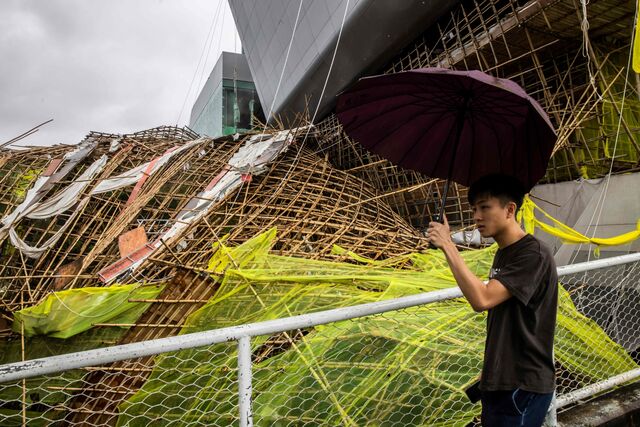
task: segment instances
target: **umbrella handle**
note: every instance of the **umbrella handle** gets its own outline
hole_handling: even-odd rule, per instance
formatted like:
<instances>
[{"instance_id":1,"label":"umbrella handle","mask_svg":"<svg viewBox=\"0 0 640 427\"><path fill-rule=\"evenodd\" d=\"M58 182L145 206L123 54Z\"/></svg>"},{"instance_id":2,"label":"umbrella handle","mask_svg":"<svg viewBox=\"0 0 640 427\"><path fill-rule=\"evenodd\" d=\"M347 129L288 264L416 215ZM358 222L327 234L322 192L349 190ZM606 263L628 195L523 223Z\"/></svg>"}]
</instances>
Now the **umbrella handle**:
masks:
<instances>
[{"instance_id":1,"label":"umbrella handle","mask_svg":"<svg viewBox=\"0 0 640 427\"><path fill-rule=\"evenodd\" d=\"M445 206L448 192L450 184L450 180L446 180L445 185L443 191L442 200L441 200L439 212L433 218L432 216L432 221L441 223L442 225L444 222ZM434 246L430 241L427 249L439 249Z\"/></svg>"}]
</instances>

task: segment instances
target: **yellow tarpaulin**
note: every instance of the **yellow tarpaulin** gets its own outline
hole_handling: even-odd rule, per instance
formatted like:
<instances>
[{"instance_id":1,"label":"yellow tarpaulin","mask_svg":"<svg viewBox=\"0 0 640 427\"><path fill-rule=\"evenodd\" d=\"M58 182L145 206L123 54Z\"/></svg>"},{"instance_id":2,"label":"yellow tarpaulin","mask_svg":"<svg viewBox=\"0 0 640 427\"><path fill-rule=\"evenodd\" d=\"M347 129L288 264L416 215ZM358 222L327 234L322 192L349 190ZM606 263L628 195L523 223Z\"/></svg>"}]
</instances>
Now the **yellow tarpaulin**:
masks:
<instances>
[{"instance_id":1,"label":"yellow tarpaulin","mask_svg":"<svg viewBox=\"0 0 640 427\"><path fill-rule=\"evenodd\" d=\"M97 323L109 322L116 323L133 323L145 311L149 304L142 304L128 301L131 299L148 299L156 297L162 291L162 286L142 286L137 283L127 285L117 285L106 287L89 287L62 291L49 294L41 303L14 313L13 330L26 336L45 335L57 338L68 338L91 328Z\"/></svg>"}]
</instances>

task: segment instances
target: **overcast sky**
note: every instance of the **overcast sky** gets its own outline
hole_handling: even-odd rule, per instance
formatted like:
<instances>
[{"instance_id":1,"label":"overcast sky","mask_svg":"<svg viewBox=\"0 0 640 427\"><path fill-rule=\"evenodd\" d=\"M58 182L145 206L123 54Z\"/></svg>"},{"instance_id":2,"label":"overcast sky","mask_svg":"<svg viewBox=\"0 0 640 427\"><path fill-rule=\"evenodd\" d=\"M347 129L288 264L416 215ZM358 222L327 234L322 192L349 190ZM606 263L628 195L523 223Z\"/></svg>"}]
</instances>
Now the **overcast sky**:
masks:
<instances>
[{"instance_id":1,"label":"overcast sky","mask_svg":"<svg viewBox=\"0 0 640 427\"><path fill-rule=\"evenodd\" d=\"M226 0L0 0L0 144L49 119L55 119L34 134L20 141L17 145L49 145L57 143L78 143L90 131L125 133L163 125L188 124L190 109L221 51L240 51L240 42L237 37L234 22ZM192 81L191 91L185 102Z\"/></svg>"}]
</instances>

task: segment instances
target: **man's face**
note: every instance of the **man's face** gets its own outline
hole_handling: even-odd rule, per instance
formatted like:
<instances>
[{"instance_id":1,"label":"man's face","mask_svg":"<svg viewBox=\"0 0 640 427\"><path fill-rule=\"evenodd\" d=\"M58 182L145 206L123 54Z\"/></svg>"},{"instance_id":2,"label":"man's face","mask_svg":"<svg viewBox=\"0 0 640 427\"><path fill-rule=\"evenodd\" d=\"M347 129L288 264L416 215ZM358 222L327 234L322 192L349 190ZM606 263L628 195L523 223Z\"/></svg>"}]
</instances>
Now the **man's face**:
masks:
<instances>
[{"instance_id":1,"label":"man's face","mask_svg":"<svg viewBox=\"0 0 640 427\"><path fill-rule=\"evenodd\" d=\"M472 207L473 217L479 231L482 237L494 237L507 227L509 219L514 215L515 207L515 203L509 202L504 207L497 197L479 196Z\"/></svg>"}]
</instances>

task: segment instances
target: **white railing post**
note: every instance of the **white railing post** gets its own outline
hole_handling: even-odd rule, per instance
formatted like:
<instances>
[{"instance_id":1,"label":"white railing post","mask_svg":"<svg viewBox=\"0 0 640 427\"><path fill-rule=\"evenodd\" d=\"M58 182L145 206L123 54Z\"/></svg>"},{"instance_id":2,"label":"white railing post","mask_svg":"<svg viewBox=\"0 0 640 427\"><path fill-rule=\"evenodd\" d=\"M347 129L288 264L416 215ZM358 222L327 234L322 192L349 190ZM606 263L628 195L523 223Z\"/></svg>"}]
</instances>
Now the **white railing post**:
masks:
<instances>
[{"instance_id":1,"label":"white railing post","mask_svg":"<svg viewBox=\"0 0 640 427\"><path fill-rule=\"evenodd\" d=\"M557 418L557 410L556 393L554 392L551 404L548 411L543 424L543 427L558 427Z\"/></svg>"},{"instance_id":2,"label":"white railing post","mask_svg":"<svg viewBox=\"0 0 640 427\"><path fill-rule=\"evenodd\" d=\"M249 427L253 426L252 409L252 376L251 345L249 336L243 336L238 339L238 378L239 400L239 413L240 427Z\"/></svg>"}]
</instances>

